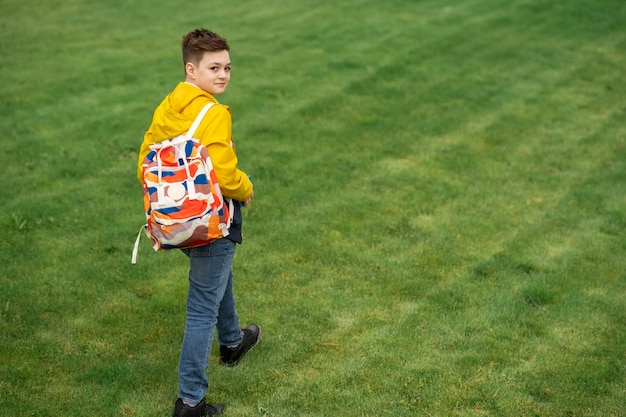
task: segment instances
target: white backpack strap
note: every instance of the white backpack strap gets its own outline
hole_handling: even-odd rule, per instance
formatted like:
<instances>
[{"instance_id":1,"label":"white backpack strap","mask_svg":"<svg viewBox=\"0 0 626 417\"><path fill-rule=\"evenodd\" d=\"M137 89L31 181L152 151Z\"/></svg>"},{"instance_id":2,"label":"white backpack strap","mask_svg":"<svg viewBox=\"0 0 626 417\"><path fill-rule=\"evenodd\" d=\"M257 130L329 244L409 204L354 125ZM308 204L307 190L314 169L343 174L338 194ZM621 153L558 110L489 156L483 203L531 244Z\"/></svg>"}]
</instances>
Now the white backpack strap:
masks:
<instances>
[{"instance_id":1,"label":"white backpack strap","mask_svg":"<svg viewBox=\"0 0 626 417\"><path fill-rule=\"evenodd\" d=\"M138 253L138 249L141 236L142 233L146 231L147 227L147 223L140 228L140 229L135 242L132 254L131 261L132 264L136 264L137 257Z\"/></svg>"},{"instance_id":2,"label":"white backpack strap","mask_svg":"<svg viewBox=\"0 0 626 417\"><path fill-rule=\"evenodd\" d=\"M189 130L184 137L188 140L193 139L193 135L194 135L196 130L200 124L202 120L208 111L215 103L208 103L200 112L194 121Z\"/></svg>"}]
</instances>

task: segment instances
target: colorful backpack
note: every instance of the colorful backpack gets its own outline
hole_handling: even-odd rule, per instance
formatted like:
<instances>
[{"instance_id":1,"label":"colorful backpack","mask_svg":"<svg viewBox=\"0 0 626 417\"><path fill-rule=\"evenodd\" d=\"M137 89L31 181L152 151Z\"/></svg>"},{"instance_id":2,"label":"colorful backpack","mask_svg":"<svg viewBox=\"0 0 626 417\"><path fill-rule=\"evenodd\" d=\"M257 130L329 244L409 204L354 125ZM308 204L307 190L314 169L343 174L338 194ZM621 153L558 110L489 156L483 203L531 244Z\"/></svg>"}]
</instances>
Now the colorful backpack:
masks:
<instances>
[{"instance_id":1,"label":"colorful backpack","mask_svg":"<svg viewBox=\"0 0 626 417\"><path fill-rule=\"evenodd\" d=\"M213 102L203 108L186 134L152 145L143 162L144 205L147 222L141 229L135 242L131 262L135 265L141 233L145 232L151 240L155 251L179 248L188 248L208 244L215 240L229 235L229 229L234 210L232 200L223 198L207 148L192 137Z\"/></svg>"}]
</instances>

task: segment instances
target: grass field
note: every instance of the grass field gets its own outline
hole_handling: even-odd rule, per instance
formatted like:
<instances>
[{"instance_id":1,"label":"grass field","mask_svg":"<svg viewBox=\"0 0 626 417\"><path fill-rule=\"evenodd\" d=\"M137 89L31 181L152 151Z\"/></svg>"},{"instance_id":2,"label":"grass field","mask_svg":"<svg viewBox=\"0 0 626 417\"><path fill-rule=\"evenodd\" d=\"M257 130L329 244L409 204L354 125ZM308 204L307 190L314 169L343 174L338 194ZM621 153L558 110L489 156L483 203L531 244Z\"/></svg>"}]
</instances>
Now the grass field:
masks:
<instances>
[{"instance_id":1,"label":"grass field","mask_svg":"<svg viewBox=\"0 0 626 417\"><path fill-rule=\"evenodd\" d=\"M256 199L244 214L246 240L235 256L236 291L242 323L259 322L265 335L261 344L235 369L220 367L214 347L209 368L209 400L226 405L226 416L290 417L467 416L589 417L626 416L626 25L626 3L622 0L400 0L189 2L154 1L0 0L0 164L5 174L0 206L0 416L170 416L177 391L176 365L184 326L187 264L180 252L154 253L143 240L137 265L130 265L131 248L143 218L140 186L135 177L137 150L156 106L183 76L179 45L182 35L195 27L209 27L229 39L233 68L231 86L219 100L231 106L241 168L254 178Z\"/></svg>"}]
</instances>

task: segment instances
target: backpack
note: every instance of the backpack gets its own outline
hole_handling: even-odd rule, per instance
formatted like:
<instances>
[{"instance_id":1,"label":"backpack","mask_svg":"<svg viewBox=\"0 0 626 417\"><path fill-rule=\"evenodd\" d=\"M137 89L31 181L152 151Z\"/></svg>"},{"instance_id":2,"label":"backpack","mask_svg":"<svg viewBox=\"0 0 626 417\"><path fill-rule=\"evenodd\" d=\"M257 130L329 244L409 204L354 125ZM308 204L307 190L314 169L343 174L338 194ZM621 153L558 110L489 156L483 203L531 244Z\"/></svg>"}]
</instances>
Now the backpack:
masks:
<instances>
[{"instance_id":1,"label":"backpack","mask_svg":"<svg viewBox=\"0 0 626 417\"><path fill-rule=\"evenodd\" d=\"M214 103L209 103L200 112L186 134L152 145L143 162L143 199L147 223L142 226L135 242L131 262L136 263L139 242L143 231L151 240L154 251L178 248L188 248L208 244L217 239L228 236L234 210L232 200L223 198L207 148L192 136L205 115Z\"/></svg>"}]
</instances>

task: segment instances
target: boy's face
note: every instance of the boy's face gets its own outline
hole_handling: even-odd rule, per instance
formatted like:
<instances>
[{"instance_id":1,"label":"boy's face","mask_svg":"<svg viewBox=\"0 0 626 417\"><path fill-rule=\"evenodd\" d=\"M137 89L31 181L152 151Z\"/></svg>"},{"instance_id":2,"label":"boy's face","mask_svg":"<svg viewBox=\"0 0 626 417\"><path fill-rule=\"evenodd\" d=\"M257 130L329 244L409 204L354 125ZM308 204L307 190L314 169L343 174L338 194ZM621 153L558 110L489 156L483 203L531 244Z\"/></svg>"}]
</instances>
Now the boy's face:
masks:
<instances>
[{"instance_id":1,"label":"boy's face","mask_svg":"<svg viewBox=\"0 0 626 417\"><path fill-rule=\"evenodd\" d=\"M220 94L224 92L230 79L230 74L231 64L229 52L225 50L213 52L205 52L202 59L197 65L190 62L185 65L186 73L186 80L211 94Z\"/></svg>"}]
</instances>

